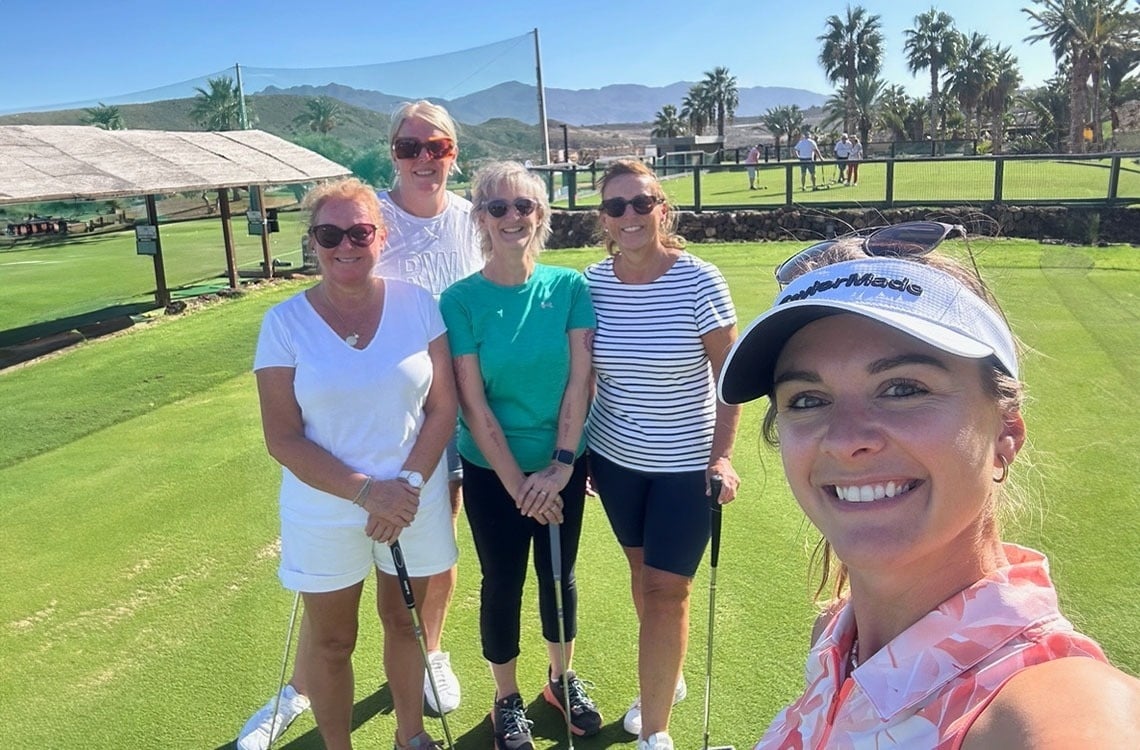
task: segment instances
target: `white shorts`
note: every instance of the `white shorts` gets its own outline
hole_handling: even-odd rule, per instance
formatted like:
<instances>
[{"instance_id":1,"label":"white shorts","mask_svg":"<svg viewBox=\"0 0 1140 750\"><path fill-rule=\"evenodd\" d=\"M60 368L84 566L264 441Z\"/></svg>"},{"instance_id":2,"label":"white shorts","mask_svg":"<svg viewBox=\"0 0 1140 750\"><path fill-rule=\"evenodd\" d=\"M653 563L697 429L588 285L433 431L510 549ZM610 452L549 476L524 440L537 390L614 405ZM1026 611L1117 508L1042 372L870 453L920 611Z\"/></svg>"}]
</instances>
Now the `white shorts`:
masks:
<instances>
[{"instance_id":1,"label":"white shorts","mask_svg":"<svg viewBox=\"0 0 1140 750\"><path fill-rule=\"evenodd\" d=\"M281 559L278 572L279 578L286 589L307 593L321 593L341 590L365 580L375 566L389 575L396 575L396 569L388 545L374 541L365 534L363 526L337 526L305 524L281 519ZM413 523L401 532L399 538L409 577L426 577L448 570L456 564L458 555L449 503L445 500L419 509Z\"/></svg>"}]
</instances>

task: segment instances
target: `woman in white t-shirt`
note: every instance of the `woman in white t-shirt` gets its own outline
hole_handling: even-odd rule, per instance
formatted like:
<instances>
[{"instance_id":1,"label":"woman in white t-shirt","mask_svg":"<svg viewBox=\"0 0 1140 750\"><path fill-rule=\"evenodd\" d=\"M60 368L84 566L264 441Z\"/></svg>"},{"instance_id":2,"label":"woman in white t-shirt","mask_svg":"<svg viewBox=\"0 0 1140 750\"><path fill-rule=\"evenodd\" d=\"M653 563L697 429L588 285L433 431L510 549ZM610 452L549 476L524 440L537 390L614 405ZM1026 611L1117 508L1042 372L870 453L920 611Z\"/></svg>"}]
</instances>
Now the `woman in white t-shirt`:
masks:
<instances>
[{"instance_id":1,"label":"woman in white t-shirt","mask_svg":"<svg viewBox=\"0 0 1140 750\"><path fill-rule=\"evenodd\" d=\"M454 432L457 404L447 339L437 304L430 293L412 284L372 275L387 233L373 189L351 178L316 188L306 200L312 214L309 234L318 249L322 282L268 310L262 326L254 363L267 448L283 468L280 502L282 547L279 575L285 587L300 592L306 604L297 658L325 747L350 748L353 686L351 656L357 636L359 603L364 580L375 567L378 579L378 607L384 630L384 665L397 716L396 748L434 747L423 726L423 663L397 578L390 544L399 540L417 600L422 597L427 577L450 569L457 557L441 453Z\"/></svg>"},{"instance_id":2,"label":"woman in white t-shirt","mask_svg":"<svg viewBox=\"0 0 1140 750\"><path fill-rule=\"evenodd\" d=\"M693 578L710 536L710 502L730 503L740 482L730 460L740 409L716 402L714 380L736 336L735 314L726 282L716 267L684 251L683 240L672 231L673 216L654 173L639 161L624 160L613 163L602 180L602 224L610 257L585 270L597 316L594 353L597 388L587 427L591 472L612 527L630 564L632 593L640 624L638 648L640 695L626 715L623 727L640 738L638 750L672 750L667 728L672 704L685 694L681 668L687 643L689 600ZM710 478L724 481L719 497L711 497Z\"/></svg>"}]
</instances>

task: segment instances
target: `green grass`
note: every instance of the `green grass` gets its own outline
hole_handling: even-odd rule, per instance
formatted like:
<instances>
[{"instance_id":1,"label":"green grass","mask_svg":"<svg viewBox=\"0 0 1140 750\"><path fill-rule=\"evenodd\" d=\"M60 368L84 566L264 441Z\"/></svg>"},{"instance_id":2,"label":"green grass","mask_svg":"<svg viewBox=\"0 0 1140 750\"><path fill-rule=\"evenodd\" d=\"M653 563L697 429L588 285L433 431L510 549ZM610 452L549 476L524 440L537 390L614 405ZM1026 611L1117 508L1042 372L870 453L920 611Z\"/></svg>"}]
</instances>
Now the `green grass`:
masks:
<instances>
[{"instance_id":1,"label":"green grass","mask_svg":"<svg viewBox=\"0 0 1140 750\"><path fill-rule=\"evenodd\" d=\"M0 654L6 671L0 686L7 746L24 748L225 748L247 716L267 698L277 677L291 597L275 581L278 469L264 451L250 366L258 326L266 307L303 287L289 281L182 317L160 319L29 365L0 372L0 566L6 573L0 593ZM1027 347L1024 372L1032 399L1027 410L1034 469L1019 459L1013 477L1027 485L1036 506L1007 535L1049 553L1067 613L1127 671L1140 674L1135 582L1140 576L1135 488L1139 484L1140 330L1137 319L1140 258L1129 248L1070 248L981 239L972 247ZM761 404L746 406L735 461L744 481L741 499L727 509L718 585L712 741L747 748L800 686L812 612L806 559L815 537L788 494L777 457L757 441ZM619 724L635 690L635 629L624 560L597 503L589 503L579 566L581 630L575 664L590 680L608 724L599 738L575 741L583 750L632 743ZM444 639L464 688L464 703L449 721L461 748L488 747L492 684L478 646L478 570L467 526L460 522L460 580ZM775 293L770 271L796 244L694 246L693 252L718 264L728 278L743 323L759 312ZM394 722L381 668L379 627L371 607L364 606L357 664L357 747L383 747L392 741ZM686 664L691 696L674 711L673 730L680 747L700 743L707 608L707 570L694 581L690 650ZM545 668L532 589L528 594L520 672L526 700L536 697ZM540 748L564 745L563 727L551 710L537 704L531 712ZM308 714L291 729L280 747L295 750L321 747ZM549 253L547 261L581 268L602 254L594 249Z\"/></svg>"},{"instance_id":2,"label":"green grass","mask_svg":"<svg viewBox=\"0 0 1140 750\"><path fill-rule=\"evenodd\" d=\"M943 203L986 204L994 200L995 163L988 159L902 159L894 162L894 201ZM1009 160L1004 163L1002 200L1060 201L1086 199L1104 199L1108 194L1110 160L1061 161L1054 158ZM786 204L788 197L785 180L789 165L773 163L760 165L757 183L761 190L749 191L744 167L716 167L703 170L701 176L701 206L712 207L720 205L768 207ZM865 162L860 165L858 186L834 184L836 169L834 163L819 163L816 167L816 182L821 188L812 192L810 176L806 182L807 191L800 190L800 167L792 163L792 201L799 204L878 203L886 200L886 162ZM682 206L695 206L694 184L690 171L662 181L670 202ZM1126 160L1121 167L1118 196L1127 199L1140 199L1140 172L1134 163ZM584 171L578 175L581 205L597 205L598 197L589 193L590 175ZM566 206L568 201L562 200L554 205Z\"/></svg>"}]
</instances>

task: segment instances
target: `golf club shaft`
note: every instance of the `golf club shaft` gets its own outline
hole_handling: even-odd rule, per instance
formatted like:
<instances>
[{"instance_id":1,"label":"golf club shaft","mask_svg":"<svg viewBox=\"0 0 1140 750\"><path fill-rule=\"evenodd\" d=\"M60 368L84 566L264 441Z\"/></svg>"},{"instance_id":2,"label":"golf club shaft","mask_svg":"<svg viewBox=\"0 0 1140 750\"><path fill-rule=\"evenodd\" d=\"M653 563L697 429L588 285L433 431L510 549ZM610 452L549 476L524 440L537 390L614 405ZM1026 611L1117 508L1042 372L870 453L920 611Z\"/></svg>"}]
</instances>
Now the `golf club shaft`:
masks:
<instances>
[{"instance_id":1,"label":"golf club shaft","mask_svg":"<svg viewBox=\"0 0 1140 750\"><path fill-rule=\"evenodd\" d=\"M706 655L706 682L705 687L703 749L709 750L710 716L712 673L713 641L715 618L715 601L717 566L718 565L721 539L722 515L719 498L723 485L722 477L714 475L709 479L710 489L709 511L710 515L711 546L709 587L708 628Z\"/></svg>"},{"instance_id":2,"label":"golf club shaft","mask_svg":"<svg viewBox=\"0 0 1140 750\"><path fill-rule=\"evenodd\" d=\"M286 669L295 627L300 597L300 592L296 591L294 597L281 666L273 708L269 730L269 740L266 750L270 750L272 746L282 691L285 683Z\"/></svg>"},{"instance_id":3,"label":"golf club shaft","mask_svg":"<svg viewBox=\"0 0 1140 750\"><path fill-rule=\"evenodd\" d=\"M569 750L574 750L573 733L571 727L571 707L570 703L568 670L569 666L566 662L566 644L562 587L562 570L560 524L550 523L548 527L550 538L550 550L559 637L560 656L562 664L562 681L564 706Z\"/></svg>"},{"instance_id":4,"label":"golf club shaft","mask_svg":"<svg viewBox=\"0 0 1140 750\"><path fill-rule=\"evenodd\" d=\"M391 542L390 547L399 583L405 604L410 613L416 638L419 645L425 669L436 705L440 707L439 716L449 750L454 747L453 741L442 705L428 654L426 640L415 605L414 594L399 541Z\"/></svg>"}]
</instances>

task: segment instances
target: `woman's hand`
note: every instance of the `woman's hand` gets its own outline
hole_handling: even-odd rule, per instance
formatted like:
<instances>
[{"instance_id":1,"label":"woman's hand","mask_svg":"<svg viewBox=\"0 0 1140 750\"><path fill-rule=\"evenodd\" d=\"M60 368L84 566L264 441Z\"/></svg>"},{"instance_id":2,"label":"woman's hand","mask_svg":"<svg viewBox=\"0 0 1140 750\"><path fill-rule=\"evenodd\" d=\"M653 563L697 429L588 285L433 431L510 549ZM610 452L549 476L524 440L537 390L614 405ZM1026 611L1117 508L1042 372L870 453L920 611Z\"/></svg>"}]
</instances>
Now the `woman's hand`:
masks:
<instances>
[{"instance_id":1,"label":"woman's hand","mask_svg":"<svg viewBox=\"0 0 1140 750\"><path fill-rule=\"evenodd\" d=\"M559 494L565 487L573 472L573 466L554 461L547 467L526 477L515 496L517 506L521 514L541 521L540 512L550 509L553 498L558 497L558 511L561 512L561 501Z\"/></svg>"},{"instance_id":2,"label":"woman's hand","mask_svg":"<svg viewBox=\"0 0 1140 750\"><path fill-rule=\"evenodd\" d=\"M387 544L391 544L398 540L400 534L404 528L383 521L379 516L374 515L370 515L366 524L365 531L366 535L375 541Z\"/></svg>"},{"instance_id":3,"label":"woman's hand","mask_svg":"<svg viewBox=\"0 0 1140 750\"><path fill-rule=\"evenodd\" d=\"M731 460L727 457L719 457L706 470L706 496L716 500L723 505L728 503L735 499L740 483L740 479L732 465ZM719 476L722 482L721 492L718 498L712 498L710 479L714 476Z\"/></svg>"},{"instance_id":4,"label":"woman's hand","mask_svg":"<svg viewBox=\"0 0 1140 750\"><path fill-rule=\"evenodd\" d=\"M369 523L371 526L373 516L377 517L377 523L401 529L405 528L411 524L418 509L420 491L412 488L408 483L395 479L372 482L365 497L358 502L370 515ZM378 538L377 541L387 541Z\"/></svg>"}]
</instances>

